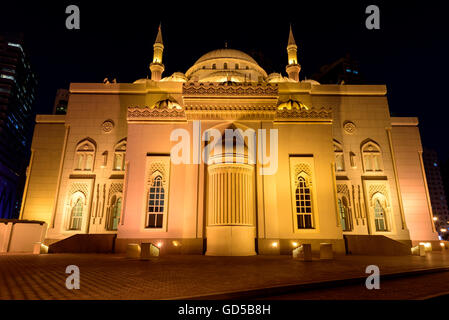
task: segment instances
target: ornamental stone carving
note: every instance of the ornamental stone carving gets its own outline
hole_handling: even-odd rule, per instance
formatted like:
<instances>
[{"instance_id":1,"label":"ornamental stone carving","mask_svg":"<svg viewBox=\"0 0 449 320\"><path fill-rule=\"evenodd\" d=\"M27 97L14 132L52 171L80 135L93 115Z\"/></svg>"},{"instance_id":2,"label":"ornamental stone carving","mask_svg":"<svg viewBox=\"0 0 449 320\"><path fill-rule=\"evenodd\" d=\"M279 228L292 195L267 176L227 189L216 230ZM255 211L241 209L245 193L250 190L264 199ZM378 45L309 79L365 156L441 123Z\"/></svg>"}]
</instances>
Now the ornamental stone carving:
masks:
<instances>
[{"instance_id":1,"label":"ornamental stone carving","mask_svg":"<svg viewBox=\"0 0 449 320\"><path fill-rule=\"evenodd\" d=\"M175 108L171 109L166 108L164 109L159 109L146 107L140 108L142 107L128 107L128 120L185 120L186 116L184 110Z\"/></svg>"},{"instance_id":2,"label":"ornamental stone carving","mask_svg":"<svg viewBox=\"0 0 449 320\"><path fill-rule=\"evenodd\" d=\"M109 133L113 130L114 126L114 122L111 120L106 120L102 123L101 128L102 126L102 131L105 133Z\"/></svg>"},{"instance_id":3,"label":"ornamental stone carving","mask_svg":"<svg viewBox=\"0 0 449 320\"><path fill-rule=\"evenodd\" d=\"M183 84L183 95L188 96L234 96L278 96L278 88L277 84L244 84L234 83L230 84L226 83L222 83L218 84L214 83L198 83L192 82Z\"/></svg>"},{"instance_id":4,"label":"ornamental stone carving","mask_svg":"<svg viewBox=\"0 0 449 320\"><path fill-rule=\"evenodd\" d=\"M356 125L351 121L346 121L343 123L343 127L346 134L351 134L355 133L356 129Z\"/></svg>"}]
</instances>

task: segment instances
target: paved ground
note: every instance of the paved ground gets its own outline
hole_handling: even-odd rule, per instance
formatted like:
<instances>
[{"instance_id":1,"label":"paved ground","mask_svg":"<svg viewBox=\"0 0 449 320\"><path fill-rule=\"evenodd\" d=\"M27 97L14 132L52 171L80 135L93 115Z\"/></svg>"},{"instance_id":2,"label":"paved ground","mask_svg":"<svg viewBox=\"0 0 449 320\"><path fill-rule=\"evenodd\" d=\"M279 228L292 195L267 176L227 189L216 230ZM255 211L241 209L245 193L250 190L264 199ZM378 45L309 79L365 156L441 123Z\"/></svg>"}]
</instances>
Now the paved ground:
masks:
<instances>
[{"instance_id":1,"label":"paved ground","mask_svg":"<svg viewBox=\"0 0 449 320\"><path fill-rule=\"evenodd\" d=\"M262 298L268 300L400 300L419 300L441 298L448 299L449 291L449 272L440 272L438 273L394 279L381 279L379 290L367 290L364 285L352 285L340 287L314 290L310 290L294 293L269 296Z\"/></svg>"},{"instance_id":2,"label":"paved ground","mask_svg":"<svg viewBox=\"0 0 449 320\"><path fill-rule=\"evenodd\" d=\"M288 256L220 257L198 256L189 255L165 256L153 261L145 261L126 259L123 255L93 254L5 255L0 255L0 299L170 299L191 297L274 286L366 276L365 267L372 264L378 265L382 274L449 266L449 254L447 249L445 252L436 252L426 257L411 256L395 257L343 256L331 261L321 261L305 262L292 259ZM65 286L66 277L65 268L73 264L80 268L81 290L68 290Z\"/></svg>"}]
</instances>

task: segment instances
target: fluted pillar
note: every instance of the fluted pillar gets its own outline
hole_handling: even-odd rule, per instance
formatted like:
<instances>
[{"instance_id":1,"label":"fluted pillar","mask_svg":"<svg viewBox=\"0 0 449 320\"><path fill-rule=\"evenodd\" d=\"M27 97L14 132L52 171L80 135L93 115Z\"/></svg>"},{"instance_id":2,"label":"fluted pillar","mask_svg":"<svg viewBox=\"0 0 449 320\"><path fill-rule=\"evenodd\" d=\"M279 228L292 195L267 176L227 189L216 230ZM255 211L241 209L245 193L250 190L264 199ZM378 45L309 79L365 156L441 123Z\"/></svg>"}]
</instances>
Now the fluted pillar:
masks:
<instances>
[{"instance_id":1,"label":"fluted pillar","mask_svg":"<svg viewBox=\"0 0 449 320\"><path fill-rule=\"evenodd\" d=\"M254 200L254 165L236 163L211 164L208 168L207 222L207 255L254 255L255 251Z\"/></svg>"}]
</instances>

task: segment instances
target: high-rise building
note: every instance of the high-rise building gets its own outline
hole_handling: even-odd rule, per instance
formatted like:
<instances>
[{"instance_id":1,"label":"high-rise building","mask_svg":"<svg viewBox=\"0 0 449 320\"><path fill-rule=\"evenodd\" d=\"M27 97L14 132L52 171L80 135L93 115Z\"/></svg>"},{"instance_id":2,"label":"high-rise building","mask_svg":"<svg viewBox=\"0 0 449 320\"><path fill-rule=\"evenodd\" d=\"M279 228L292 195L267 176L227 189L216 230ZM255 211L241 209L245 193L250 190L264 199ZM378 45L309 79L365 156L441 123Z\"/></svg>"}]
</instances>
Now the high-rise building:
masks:
<instances>
[{"instance_id":1,"label":"high-rise building","mask_svg":"<svg viewBox=\"0 0 449 320\"><path fill-rule=\"evenodd\" d=\"M66 114L69 96L69 91L66 89L58 89L56 93L53 110L53 114L57 114L61 115Z\"/></svg>"},{"instance_id":2,"label":"high-rise building","mask_svg":"<svg viewBox=\"0 0 449 320\"><path fill-rule=\"evenodd\" d=\"M35 100L37 80L31 68L24 46L22 35L8 34L0 34L0 218L9 218L18 217L28 161L30 154L30 146L32 135L34 113L32 107Z\"/></svg>"},{"instance_id":3,"label":"high-rise building","mask_svg":"<svg viewBox=\"0 0 449 320\"><path fill-rule=\"evenodd\" d=\"M428 187L434 218L436 229L441 237L446 239L448 237L449 213L445 191L441 174L440 165L436 151L426 149L423 153L423 157Z\"/></svg>"}]
</instances>

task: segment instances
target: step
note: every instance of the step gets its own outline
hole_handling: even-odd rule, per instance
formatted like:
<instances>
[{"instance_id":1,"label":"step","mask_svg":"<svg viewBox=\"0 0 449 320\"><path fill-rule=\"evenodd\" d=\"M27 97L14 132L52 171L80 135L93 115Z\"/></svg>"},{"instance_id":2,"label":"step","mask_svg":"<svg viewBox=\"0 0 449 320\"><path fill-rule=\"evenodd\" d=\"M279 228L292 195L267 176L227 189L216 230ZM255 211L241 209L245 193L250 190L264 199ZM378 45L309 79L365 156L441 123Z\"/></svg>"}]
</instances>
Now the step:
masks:
<instances>
[{"instance_id":1,"label":"step","mask_svg":"<svg viewBox=\"0 0 449 320\"><path fill-rule=\"evenodd\" d=\"M115 246L116 234L77 234L61 240L60 240L49 245L49 253L114 253Z\"/></svg>"}]
</instances>

